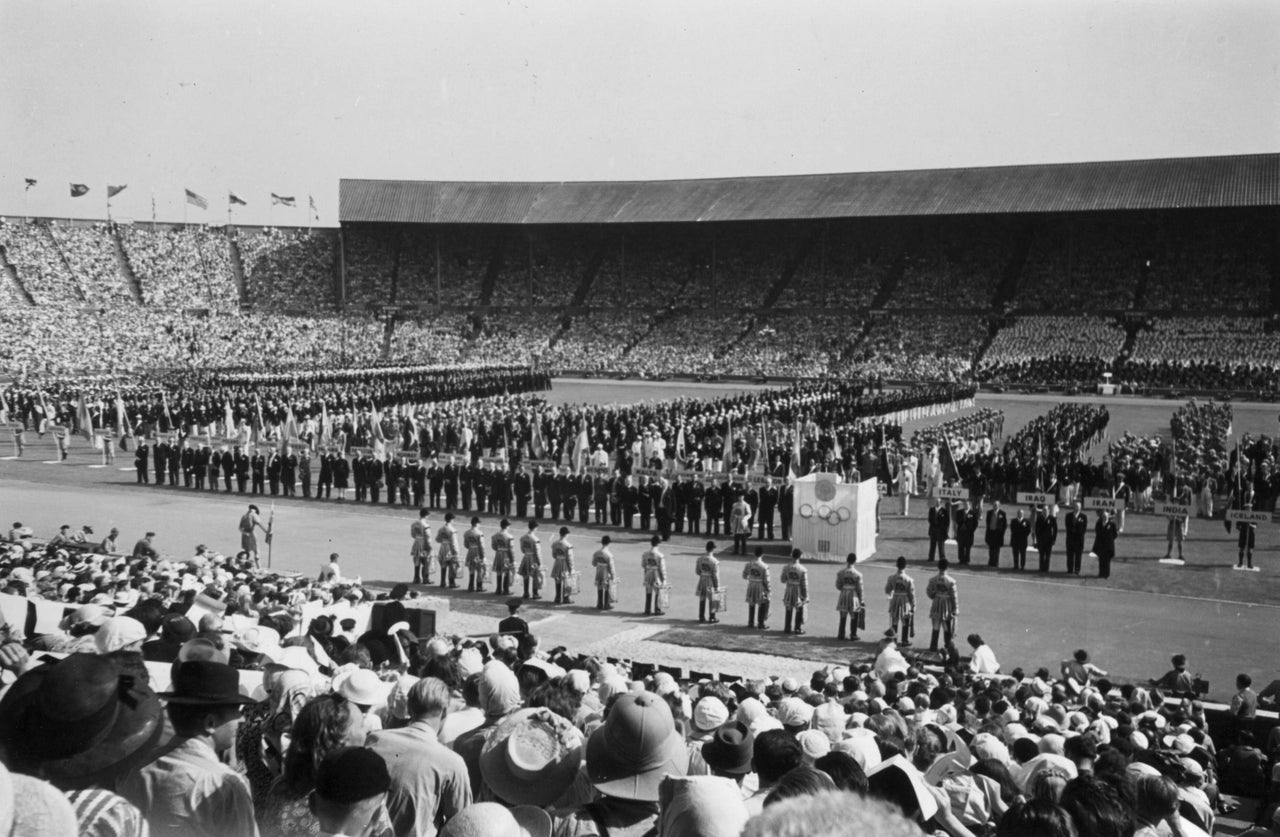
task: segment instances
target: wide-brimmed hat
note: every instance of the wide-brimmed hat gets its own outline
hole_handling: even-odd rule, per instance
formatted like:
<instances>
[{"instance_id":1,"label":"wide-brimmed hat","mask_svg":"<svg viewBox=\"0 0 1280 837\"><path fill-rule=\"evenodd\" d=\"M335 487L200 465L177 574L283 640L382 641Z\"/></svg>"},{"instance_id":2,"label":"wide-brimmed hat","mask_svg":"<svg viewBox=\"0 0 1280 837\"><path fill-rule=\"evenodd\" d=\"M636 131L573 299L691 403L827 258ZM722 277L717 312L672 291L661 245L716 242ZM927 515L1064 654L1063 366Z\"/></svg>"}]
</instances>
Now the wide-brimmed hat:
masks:
<instances>
[{"instance_id":1,"label":"wide-brimmed hat","mask_svg":"<svg viewBox=\"0 0 1280 837\"><path fill-rule=\"evenodd\" d=\"M664 774L683 776L687 773L688 752L683 738L676 729L670 708L664 700L655 694L645 692L627 694L618 698L603 724L591 735L587 745L588 776L600 793L623 799L654 801L658 800L658 788Z\"/></svg>"},{"instance_id":2,"label":"wide-brimmed hat","mask_svg":"<svg viewBox=\"0 0 1280 837\"><path fill-rule=\"evenodd\" d=\"M550 816L540 808L529 806L516 806L508 808L493 802L478 802L467 807L453 817L439 833L441 837L549 837L552 830L552 822Z\"/></svg>"},{"instance_id":3,"label":"wide-brimmed hat","mask_svg":"<svg viewBox=\"0 0 1280 837\"><path fill-rule=\"evenodd\" d=\"M274 662L279 660L283 654L279 632L270 626L254 625L234 635L231 639L231 645L244 652L261 655Z\"/></svg>"},{"instance_id":4,"label":"wide-brimmed hat","mask_svg":"<svg viewBox=\"0 0 1280 837\"><path fill-rule=\"evenodd\" d=\"M190 660L177 663L173 668L171 691L159 693L160 697L173 704L205 705L212 706L253 704L255 700L239 693L239 672L228 664L206 660Z\"/></svg>"},{"instance_id":5,"label":"wide-brimmed hat","mask_svg":"<svg viewBox=\"0 0 1280 837\"><path fill-rule=\"evenodd\" d=\"M95 647L100 654L111 653L125 648L136 643L140 643L146 639L147 631L144 625L136 619L126 616L117 616L107 620L94 635Z\"/></svg>"},{"instance_id":6,"label":"wide-brimmed hat","mask_svg":"<svg viewBox=\"0 0 1280 837\"><path fill-rule=\"evenodd\" d=\"M339 674L332 679L332 690L358 706L379 706L385 704L389 695L391 686L380 679L371 669L354 668Z\"/></svg>"},{"instance_id":7,"label":"wide-brimmed hat","mask_svg":"<svg viewBox=\"0 0 1280 837\"><path fill-rule=\"evenodd\" d=\"M751 771L754 739L748 726L740 721L731 721L720 726L702 747L702 758L715 772L733 775L745 775Z\"/></svg>"},{"instance_id":8,"label":"wide-brimmed hat","mask_svg":"<svg viewBox=\"0 0 1280 837\"><path fill-rule=\"evenodd\" d=\"M554 803L570 789L581 765L585 742L581 732L568 720L544 708L519 709L500 722L485 743L480 756L480 767L483 778L499 799L510 804L523 804L545 807Z\"/></svg>"},{"instance_id":9,"label":"wide-brimmed hat","mask_svg":"<svg viewBox=\"0 0 1280 837\"><path fill-rule=\"evenodd\" d=\"M65 659L37 667L20 676L0 702L0 739L14 769L38 771L63 788L70 789L114 782L115 777L146 761L164 729L160 700L143 679L126 671L117 659L91 654L73 654Z\"/></svg>"}]
</instances>

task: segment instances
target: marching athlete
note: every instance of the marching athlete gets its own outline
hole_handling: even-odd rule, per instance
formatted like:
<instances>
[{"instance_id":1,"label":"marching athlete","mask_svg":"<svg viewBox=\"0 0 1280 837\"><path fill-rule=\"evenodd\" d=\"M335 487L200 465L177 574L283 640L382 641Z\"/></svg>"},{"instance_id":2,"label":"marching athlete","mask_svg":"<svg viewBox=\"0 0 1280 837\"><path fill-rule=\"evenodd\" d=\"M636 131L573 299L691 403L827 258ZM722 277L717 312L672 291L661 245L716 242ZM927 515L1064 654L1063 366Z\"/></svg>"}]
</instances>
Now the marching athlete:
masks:
<instances>
[{"instance_id":1,"label":"marching athlete","mask_svg":"<svg viewBox=\"0 0 1280 837\"><path fill-rule=\"evenodd\" d=\"M460 560L458 550L456 528L451 524L455 516L451 513L446 513L443 524L437 532L436 541L439 545L438 558L441 574L440 588L458 588L457 576Z\"/></svg>"}]
</instances>

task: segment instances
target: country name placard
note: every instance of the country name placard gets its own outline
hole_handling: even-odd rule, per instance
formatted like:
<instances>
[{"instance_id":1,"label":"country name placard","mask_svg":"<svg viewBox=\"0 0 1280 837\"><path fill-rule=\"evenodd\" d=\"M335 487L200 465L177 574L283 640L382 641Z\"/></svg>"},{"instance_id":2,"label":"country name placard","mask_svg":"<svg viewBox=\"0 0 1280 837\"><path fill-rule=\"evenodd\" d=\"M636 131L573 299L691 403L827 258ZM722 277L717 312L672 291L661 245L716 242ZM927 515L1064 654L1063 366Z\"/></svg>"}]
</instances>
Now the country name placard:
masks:
<instances>
[{"instance_id":1,"label":"country name placard","mask_svg":"<svg viewBox=\"0 0 1280 837\"><path fill-rule=\"evenodd\" d=\"M1226 520L1239 523L1267 524L1272 522L1272 516L1270 512L1260 511L1229 509L1226 513Z\"/></svg>"},{"instance_id":2,"label":"country name placard","mask_svg":"<svg viewBox=\"0 0 1280 837\"><path fill-rule=\"evenodd\" d=\"M969 494L968 490L962 487L937 487L934 492L934 496L945 499L957 499L962 500L968 498Z\"/></svg>"},{"instance_id":3,"label":"country name placard","mask_svg":"<svg viewBox=\"0 0 1280 837\"><path fill-rule=\"evenodd\" d=\"M1051 497L1048 493L1040 492L1016 492L1016 498L1018 503L1032 505L1047 505L1052 502Z\"/></svg>"},{"instance_id":4,"label":"country name placard","mask_svg":"<svg viewBox=\"0 0 1280 837\"><path fill-rule=\"evenodd\" d=\"M1101 497L1087 497L1082 499L1082 507L1087 510L1107 509L1113 511L1123 510L1125 507L1125 503L1124 499Z\"/></svg>"},{"instance_id":5,"label":"country name placard","mask_svg":"<svg viewBox=\"0 0 1280 837\"><path fill-rule=\"evenodd\" d=\"M1158 503L1156 506L1156 513L1161 515L1172 516L1190 516L1191 510L1189 505L1173 503Z\"/></svg>"}]
</instances>

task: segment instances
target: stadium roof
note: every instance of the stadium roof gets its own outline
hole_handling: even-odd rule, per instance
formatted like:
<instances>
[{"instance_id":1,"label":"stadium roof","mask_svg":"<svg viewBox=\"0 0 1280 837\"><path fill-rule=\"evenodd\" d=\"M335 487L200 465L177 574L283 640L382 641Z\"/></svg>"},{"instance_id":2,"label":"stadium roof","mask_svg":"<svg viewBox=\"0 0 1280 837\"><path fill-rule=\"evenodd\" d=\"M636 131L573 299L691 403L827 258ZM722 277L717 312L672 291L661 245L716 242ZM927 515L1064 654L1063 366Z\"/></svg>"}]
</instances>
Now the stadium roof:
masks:
<instances>
[{"instance_id":1,"label":"stadium roof","mask_svg":"<svg viewBox=\"0 0 1280 837\"><path fill-rule=\"evenodd\" d=\"M816 175L664 181L575 182L475 182L344 180L340 181L340 221L347 222L482 224L551 224L785 220L863 217L1075 212L1125 210L1280 206L1280 153L1235 156Z\"/></svg>"}]
</instances>

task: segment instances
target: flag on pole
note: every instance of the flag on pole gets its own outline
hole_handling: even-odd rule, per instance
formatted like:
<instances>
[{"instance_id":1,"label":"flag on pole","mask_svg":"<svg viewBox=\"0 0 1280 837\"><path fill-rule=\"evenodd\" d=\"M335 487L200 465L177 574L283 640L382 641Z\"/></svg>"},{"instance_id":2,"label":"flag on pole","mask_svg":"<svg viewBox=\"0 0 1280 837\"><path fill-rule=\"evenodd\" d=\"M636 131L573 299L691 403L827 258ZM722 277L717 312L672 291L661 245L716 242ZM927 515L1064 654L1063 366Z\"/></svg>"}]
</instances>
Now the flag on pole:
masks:
<instances>
[{"instance_id":1,"label":"flag on pole","mask_svg":"<svg viewBox=\"0 0 1280 837\"><path fill-rule=\"evenodd\" d=\"M322 401L322 410L320 432L320 442L322 446L327 446L330 442L330 425L329 418L327 414L327 407L324 401Z\"/></svg>"},{"instance_id":2,"label":"flag on pole","mask_svg":"<svg viewBox=\"0 0 1280 837\"><path fill-rule=\"evenodd\" d=\"M239 205L244 206L248 203L233 192L228 192L229 205Z\"/></svg>"},{"instance_id":3,"label":"flag on pole","mask_svg":"<svg viewBox=\"0 0 1280 837\"><path fill-rule=\"evenodd\" d=\"M108 199L112 198L127 189L127 184L119 185L114 186L110 185L107 186L107 195Z\"/></svg>"},{"instance_id":4,"label":"flag on pole","mask_svg":"<svg viewBox=\"0 0 1280 837\"><path fill-rule=\"evenodd\" d=\"M381 414L375 403L372 411L371 428L373 439L373 445L375 456L381 457L385 450L385 438L381 424Z\"/></svg>"},{"instance_id":5,"label":"flag on pole","mask_svg":"<svg viewBox=\"0 0 1280 837\"><path fill-rule=\"evenodd\" d=\"M29 178L25 178L25 186L24 191L30 190L33 187L37 185L37 179L27 177Z\"/></svg>"},{"instance_id":6,"label":"flag on pole","mask_svg":"<svg viewBox=\"0 0 1280 837\"><path fill-rule=\"evenodd\" d=\"M170 431L174 431L175 427L171 410L167 398L167 392L162 390L162 402L164 410L164 414Z\"/></svg>"},{"instance_id":7,"label":"flag on pole","mask_svg":"<svg viewBox=\"0 0 1280 837\"><path fill-rule=\"evenodd\" d=\"M313 197L309 195L308 197L310 210L315 219L315 220L319 220L318 210L315 202Z\"/></svg>"},{"instance_id":8,"label":"flag on pole","mask_svg":"<svg viewBox=\"0 0 1280 837\"><path fill-rule=\"evenodd\" d=\"M265 425L260 397L255 392L256 416L256 420L251 437L252 441L256 444L260 442Z\"/></svg>"},{"instance_id":9,"label":"flag on pole","mask_svg":"<svg viewBox=\"0 0 1280 837\"><path fill-rule=\"evenodd\" d=\"M235 425L233 411L229 399L225 400L224 414L225 436L230 437L235 435Z\"/></svg>"},{"instance_id":10,"label":"flag on pole","mask_svg":"<svg viewBox=\"0 0 1280 837\"><path fill-rule=\"evenodd\" d=\"M760 427L761 439L757 454L757 470L762 474L768 475L769 471L769 455L768 440L766 422L762 419Z\"/></svg>"},{"instance_id":11,"label":"flag on pole","mask_svg":"<svg viewBox=\"0 0 1280 837\"><path fill-rule=\"evenodd\" d=\"M682 467L685 461L686 454L685 447L685 432L683 424L680 425L675 443L675 457Z\"/></svg>"},{"instance_id":12,"label":"flag on pole","mask_svg":"<svg viewBox=\"0 0 1280 837\"><path fill-rule=\"evenodd\" d=\"M93 442L93 421L83 392L81 392L77 408L77 422L80 428L80 433L84 436L87 441Z\"/></svg>"},{"instance_id":13,"label":"flag on pole","mask_svg":"<svg viewBox=\"0 0 1280 837\"><path fill-rule=\"evenodd\" d=\"M196 206L203 210L207 210L208 206L208 200L200 195L189 189L185 189L186 203Z\"/></svg>"},{"instance_id":14,"label":"flag on pole","mask_svg":"<svg viewBox=\"0 0 1280 837\"><path fill-rule=\"evenodd\" d=\"M508 458L508 456L510 445L509 437L506 425L504 422L503 429L503 447L501 452L501 456L504 460Z\"/></svg>"},{"instance_id":15,"label":"flag on pole","mask_svg":"<svg viewBox=\"0 0 1280 837\"><path fill-rule=\"evenodd\" d=\"M801 427L799 418L797 418L795 424L792 451L791 461L789 469L789 475L793 480L800 476L799 472L801 459L801 446L800 442L801 434Z\"/></svg>"},{"instance_id":16,"label":"flag on pole","mask_svg":"<svg viewBox=\"0 0 1280 837\"><path fill-rule=\"evenodd\" d=\"M272 192L271 197L272 203L291 207L296 206L295 197L291 196L282 196Z\"/></svg>"},{"instance_id":17,"label":"flag on pole","mask_svg":"<svg viewBox=\"0 0 1280 837\"><path fill-rule=\"evenodd\" d=\"M122 398L117 390L115 401L117 423L122 440L125 436L130 435L130 431Z\"/></svg>"},{"instance_id":18,"label":"flag on pole","mask_svg":"<svg viewBox=\"0 0 1280 837\"><path fill-rule=\"evenodd\" d=\"M532 457L535 459L545 459L546 451L541 428L541 420L535 416L532 421L531 448Z\"/></svg>"},{"instance_id":19,"label":"flag on pole","mask_svg":"<svg viewBox=\"0 0 1280 837\"><path fill-rule=\"evenodd\" d=\"M580 430L574 444L572 466L575 473L581 471L589 454L589 440L585 422L580 426Z\"/></svg>"},{"instance_id":20,"label":"flag on pole","mask_svg":"<svg viewBox=\"0 0 1280 837\"><path fill-rule=\"evenodd\" d=\"M837 467L843 473L843 451L838 436L838 432L833 429L832 433L833 445L832 449Z\"/></svg>"},{"instance_id":21,"label":"flag on pole","mask_svg":"<svg viewBox=\"0 0 1280 837\"><path fill-rule=\"evenodd\" d=\"M728 429L723 441L721 467L721 472L731 472L734 455L734 443L732 427L732 423L730 419L728 425Z\"/></svg>"},{"instance_id":22,"label":"flag on pole","mask_svg":"<svg viewBox=\"0 0 1280 837\"><path fill-rule=\"evenodd\" d=\"M280 451L282 455L287 451L289 440L296 437L298 433L295 417L293 413L291 405L287 405L287 411L286 420L280 436L279 443Z\"/></svg>"},{"instance_id":23,"label":"flag on pole","mask_svg":"<svg viewBox=\"0 0 1280 837\"><path fill-rule=\"evenodd\" d=\"M90 191L90 189L87 185L72 183L70 186L70 197L75 198L82 197Z\"/></svg>"}]
</instances>

